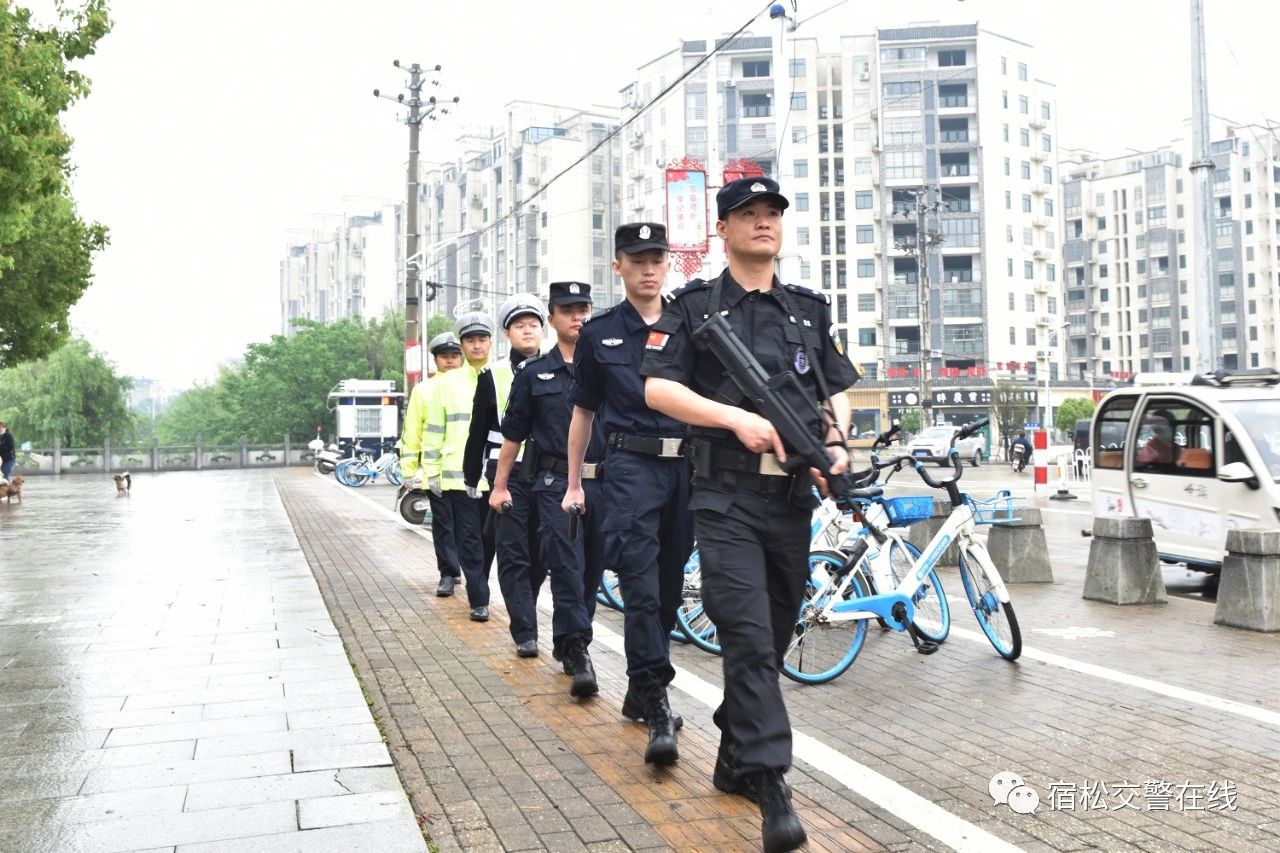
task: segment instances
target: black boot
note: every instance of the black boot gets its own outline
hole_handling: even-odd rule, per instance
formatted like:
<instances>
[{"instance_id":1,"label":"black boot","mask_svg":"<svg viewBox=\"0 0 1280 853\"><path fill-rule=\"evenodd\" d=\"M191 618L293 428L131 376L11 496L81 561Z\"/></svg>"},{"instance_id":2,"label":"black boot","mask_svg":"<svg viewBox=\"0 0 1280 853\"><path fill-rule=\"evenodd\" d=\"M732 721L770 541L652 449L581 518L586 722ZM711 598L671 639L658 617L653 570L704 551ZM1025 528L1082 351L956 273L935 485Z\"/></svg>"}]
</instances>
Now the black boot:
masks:
<instances>
[{"instance_id":1,"label":"black boot","mask_svg":"<svg viewBox=\"0 0 1280 853\"><path fill-rule=\"evenodd\" d=\"M593 666L584 642L580 639L575 639L570 643L566 652L566 667L574 678L570 691L571 695L578 698L584 698L596 695L598 691L598 685Z\"/></svg>"},{"instance_id":2,"label":"black boot","mask_svg":"<svg viewBox=\"0 0 1280 853\"><path fill-rule=\"evenodd\" d=\"M743 796L754 803L759 803L759 795L755 781L755 774L742 775L738 772L737 761L738 745L723 735L713 773L713 786L718 790L725 793ZM789 786L783 781L782 786L787 796L791 794Z\"/></svg>"},{"instance_id":3,"label":"black boot","mask_svg":"<svg viewBox=\"0 0 1280 853\"><path fill-rule=\"evenodd\" d=\"M670 765L678 760L677 736L668 701L666 688L662 686L651 686L644 691L644 716L649 729L649 740L645 753L645 762L660 765Z\"/></svg>"},{"instance_id":4,"label":"black boot","mask_svg":"<svg viewBox=\"0 0 1280 853\"><path fill-rule=\"evenodd\" d=\"M747 783L757 795L762 817L762 828L763 850L767 853L780 853L797 849L807 841L807 835L792 806L790 791L786 785L781 770L770 769L753 774Z\"/></svg>"},{"instance_id":5,"label":"black boot","mask_svg":"<svg viewBox=\"0 0 1280 853\"><path fill-rule=\"evenodd\" d=\"M629 683L627 692L622 705L621 712L624 717L633 722L645 722L644 704L642 691L636 687L633 683ZM683 717L677 713L672 712L671 716L676 730L680 730L683 725Z\"/></svg>"}]
</instances>

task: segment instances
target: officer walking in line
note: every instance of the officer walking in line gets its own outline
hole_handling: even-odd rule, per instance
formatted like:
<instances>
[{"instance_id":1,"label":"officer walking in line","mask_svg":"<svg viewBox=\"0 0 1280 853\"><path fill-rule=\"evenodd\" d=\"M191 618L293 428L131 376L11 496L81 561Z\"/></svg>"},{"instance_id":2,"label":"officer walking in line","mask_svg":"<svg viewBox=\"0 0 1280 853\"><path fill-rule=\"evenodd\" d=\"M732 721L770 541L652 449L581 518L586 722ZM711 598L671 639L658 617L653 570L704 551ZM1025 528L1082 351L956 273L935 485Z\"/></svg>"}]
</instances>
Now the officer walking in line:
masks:
<instances>
[{"instance_id":1,"label":"officer walking in line","mask_svg":"<svg viewBox=\"0 0 1280 853\"><path fill-rule=\"evenodd\" d=\"M501 449L504 445L500 424L508 404L511 384L530 359L538 357L544 333L546 308L535 294L519 293L508 298L499 309L499 318L511 346L509 365L498 365L494 371L506 371L508 392L486 409L485 420L472 419L471 433L474 437L484 427L489 461L485 474L494 487L487 497L487 511L497 514L493 526L496 544L498 578L510 620L510 632L519 657L533 657L538 655L536 601L546 574L538 549L538 510L532 488L537 452L532 441L522 447L518 442L511 446L503 489L496 488L502 464ZM519 460L521 469L511 477L511 467ZM511 504L504 512L503 503Z\"/></svg>"},{"instance_id":2,"label":"officer walking in line","mask_svg":"<svg viewBox=\"0 0 1280 853\"><path fill-rule=\"evenodd\" d=\"M472 621L487 621L490 594L488 580L492 554L486 553L482 539L483 505L479 478L468 484L464 468L468 466L481 471L484 461L484 443L469 442L472 413L482 384L495 396L500 393L504 400L509 387L509 371L499 371L496 377L489 365L493 326L491 318L480 312L468 312L458 319L458 334L466 364L430 382L422 445L424 470L429 491L445 499L452 517ZM496 389L495 380L502 381L506 377L503 387Z\"/></svg>"},{"instance_id":3,"label":"officer walking in line","mask_svg":"<svg viewBox=\"0 0 1280 853\"><path fill-rule=\"evenodd\" d=\"M604 505L605 567L617 572L625 602L624 626L628 689L621 711L627 719L646 721L650 730L645 762L666 765L678 760L676 731L681 721L671 713L666 688L675 675L669 659L670 634L682 595L683 567L692 549L692 524L688 511L688 472L681 448L686 425L646 406L639 368L645 353L662 335L653 329L663 310L661 289L670 266L665 226L654 223L633 223L616 229L614 271L623 278L626 299L583 325L578 348L575 382L570 398L575 405L568 440L568 485L562 507L584 506L587 517L598 510L584 493L581 474L594 419L598 411L606 438Z\"/></svg>"},{"instance_id":4,"label":"officer walking in line","mask_svg":"<svg viewBox=\"0 0 1280 853\"><path fill-rule=\"evenodd\" d=\"M406 480L411 479L420 469L422 442L430 385L446 373L462 364L461 345L453 332L444 332L432 338L427 347L434 360L436 372L430 379L415 386L411 394L406 411L401 443L401 457L402 472ZM450 504L441 496L429 490L427 494L432 516L432 539L440 578L436 591L438 597L452 596L456 582L461 576L459 553ZM438 452L432 451L431 459L439 459Z\"/></svg>"},{"instance_id":5,"label":"officer walking in line","mask_svg":"<svg viewBox=\"0 0 1280 853\"><path fill-rule=\"evenodd\" d=\"M569 516L560 509L568 481L568 432L573 407L569 397L575 370L575 352L581 328L591 311L590 284L575 282L554 282L550 285L549 322L556 333L556 346L539 358L529 359L515 376L502 427L504 440L491 499L491 507L513 498L507 487L519 445L531 438L537 457L533 490L537 500L542 564L549 571L553 600L553 655L573 678L570 694L579 698L595 695L599 689L587 649L591 641L597 589L604 565L602 522L605 507L599 474L605 448L600 418L594 421L581 477L587 500L595 511L580 520L581 534L571 538ZM526 462L531 451L526 444Z\"/></svg>"},{"instance_id":6,"label":"officer walking in line","mask_svg":"<svg viewBox=\"0 0 1280 853\"><path fill-rule=\"evenodd\" d=\"M793 632L808 571L811 513L817 504L811 474L787 475L779 466L786 454L772 425L750 408L711 351L697 347L692 333L714 312L720 312L770 375L794 372L801 387L793 403L797 411L825 409L823 435L839 473L847 467L848 400L843 393L859 376L834 340L827 298L807 289L778 282L773 264L781 248L781 217L788 204L775 181L761 177L732 181L719 190L717 233L726 242L728 269L710 282L693 282L677 291L655 327L641 372L646 376L646 398L651 406L691 426L688 452L694 463L692 509L701 561L703 599L723 649L724 698L714 717L722 735L712 783L720 790L749 797L761 806L765 851L791 850L804 842L806 835L793 809L783 774L792 762L791 727L778 683L780 664Z\"/></svg>"}]
</instances>

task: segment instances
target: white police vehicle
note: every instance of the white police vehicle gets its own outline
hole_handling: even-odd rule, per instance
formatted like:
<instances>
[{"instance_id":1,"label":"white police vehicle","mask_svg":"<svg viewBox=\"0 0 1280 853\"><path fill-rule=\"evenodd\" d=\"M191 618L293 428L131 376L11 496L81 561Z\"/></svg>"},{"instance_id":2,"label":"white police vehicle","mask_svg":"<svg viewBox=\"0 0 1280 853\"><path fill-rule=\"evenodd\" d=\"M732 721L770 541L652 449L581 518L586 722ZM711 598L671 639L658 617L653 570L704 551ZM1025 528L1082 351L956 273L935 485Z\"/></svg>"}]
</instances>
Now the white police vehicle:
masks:
<instances>
[{"instance_id":1,"label":"white police vehicle","mask_svg":"<svg viewBox=\"0 0 1280 853\"><path fill-rule=\"evenodd\" d=\"M1174 374L1143 374L1136 378L1133 386L1114 390L1101 401L1092 421L1092 485L1094 512L1097 516L1150 518L1160 558L1205 571L1218 571L1224 558L1227 530L1256 528L1280 531L1280 371L1253 370L1200 375Z\"/></svg>"}]
</instances>

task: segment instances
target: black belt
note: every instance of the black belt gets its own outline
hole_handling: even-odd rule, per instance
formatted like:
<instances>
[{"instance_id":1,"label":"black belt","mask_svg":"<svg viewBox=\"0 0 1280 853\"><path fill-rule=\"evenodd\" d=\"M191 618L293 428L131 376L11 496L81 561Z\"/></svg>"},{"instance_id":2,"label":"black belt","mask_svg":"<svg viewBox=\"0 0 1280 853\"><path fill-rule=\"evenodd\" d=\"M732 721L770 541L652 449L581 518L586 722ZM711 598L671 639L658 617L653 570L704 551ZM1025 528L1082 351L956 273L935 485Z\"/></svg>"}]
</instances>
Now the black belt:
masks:
<instances>
[{"instance_id":1,"label":"black belt","mask_svg":"<svg viewBox=\"0 0 1280 853\"><path fill-rule=\"evenodd\" d=\"M538 466L539 470L567 476L569 471L569 465L567 459L543 454L539 456ZM600 464L587 462L582 465L582 479L597 479L600 475Z\"/></svg>"},{"instance_id":2,"label":"black belt","mask_svg":"<svg viewBox=\"0 0 1280 853\"><path fill-rule=\"evenodd\" d=\"M718 471L729 471L755 474L767 477L790 477L790 472L784 470L773 453L758 454L724 447L702 439L693 439L690 443L690 453L693 458L696 470L705 471L711 474Z\"/></svg>"},{"instance_id":3,"label":"black belt","mask_svg":"<svg viewBox=\"0 0 1280 853\"><path fill-rule=\"evenodd\" d=\"M613 433L608 436L607 447L611 449L618 449L665 458L683 458L683 437L658 437L634 435L619 433Z\"/></svg>"}]
</instances>

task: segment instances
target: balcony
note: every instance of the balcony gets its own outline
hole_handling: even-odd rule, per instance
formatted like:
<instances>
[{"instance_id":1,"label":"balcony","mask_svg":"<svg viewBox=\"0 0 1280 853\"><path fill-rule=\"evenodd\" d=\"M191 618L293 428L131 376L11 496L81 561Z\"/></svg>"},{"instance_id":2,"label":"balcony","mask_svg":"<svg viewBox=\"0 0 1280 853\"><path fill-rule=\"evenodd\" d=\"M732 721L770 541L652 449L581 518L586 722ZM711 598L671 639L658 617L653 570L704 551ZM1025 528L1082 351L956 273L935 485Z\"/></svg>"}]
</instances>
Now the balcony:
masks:
<instances>
[{"instance_id":1,"label":"balcony","mask_svg":"<svg viewBox=\"0 0 1280 853\"><path fill-rule=\"evenodd\" d=\"M1033 195L1042 196L1046 194L1049 190L1051 188L1041 182L1033 185L1031 191Z\"/></svg>"},{"instance_id":2,"label":"balcony","mask_svg":"<svg viewBox=\"0 0 1280 853\"><path fill-rule=\"evenodd\" d=\"M1046 217L1035 217L1032 221L1033 228L1044 229L1048 227L1051 221Z\"/></svg>"},{"instance_id":3,"label":"balcony","mask_svg":"<svg viewBox=\"0 0 1280 853\"><path fill-rule=\"evenodd\" d=\"M1046 121L1043 117L1037 114L1033 114L1029 120L1029 127L1034 130L1042 130L1047 126Z\"/></svg>"},{"instance_id":4,"label":"balcony","mask_svg":"<svg viewBox=\"0 0 1280 853\"><path fill-rule=\"evenodd\" d=\"M1038 149L1033 149L1030 153L1030 158L1033 162L1037 162L1039 163L1044 162L1048 159L1049 153Z\"/></svg>"}]
</instances>

